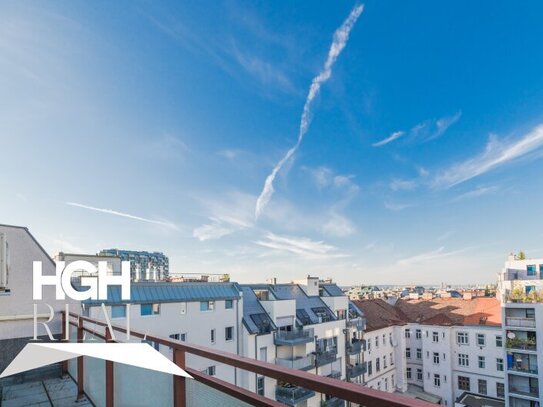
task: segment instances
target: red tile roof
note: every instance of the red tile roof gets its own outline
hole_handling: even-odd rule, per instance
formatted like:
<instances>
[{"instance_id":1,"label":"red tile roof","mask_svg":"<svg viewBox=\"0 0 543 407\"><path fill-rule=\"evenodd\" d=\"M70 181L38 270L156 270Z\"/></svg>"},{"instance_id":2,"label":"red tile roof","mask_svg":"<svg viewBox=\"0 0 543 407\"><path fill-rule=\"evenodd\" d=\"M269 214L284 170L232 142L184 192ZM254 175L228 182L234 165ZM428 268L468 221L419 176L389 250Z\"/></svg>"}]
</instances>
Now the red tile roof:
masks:
<instances>
[{"instance_id":1,"label":"red tile roof","mask_svg":"<svg viewBox=\"0 0 543 407\"><path fill-rule=\"evenodd\" d=\"M437 298L429 300L398 300L393 306L380 299L355 301L355 303L365 314L368 331L379 329L394 325L403 325L407 323L417 323L429 325L440 325L444 326L461 325L478 325L501 326L501 307L499 301L492 297L477 297L469 300L454 298Z\"/></svg>"}]
</instances>

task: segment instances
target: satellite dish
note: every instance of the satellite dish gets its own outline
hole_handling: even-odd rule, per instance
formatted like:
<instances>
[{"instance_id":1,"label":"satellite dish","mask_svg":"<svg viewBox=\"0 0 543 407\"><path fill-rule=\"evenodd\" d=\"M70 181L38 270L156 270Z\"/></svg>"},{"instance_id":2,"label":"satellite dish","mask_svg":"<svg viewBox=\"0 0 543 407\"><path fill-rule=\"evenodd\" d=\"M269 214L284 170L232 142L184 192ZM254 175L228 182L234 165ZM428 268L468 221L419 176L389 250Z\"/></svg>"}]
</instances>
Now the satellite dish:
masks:
<instances>
[{"instance_id":1,"label":"satellite dish","mask_svg":"<svg viewBox=\"0 0 543 407\"><path fill-rule=\"evenodd\" d=\"M509 332L508 334L507 332L507 337L510 339L514 339L516 336L514 332Z\"/></svg>"}]
</instances>

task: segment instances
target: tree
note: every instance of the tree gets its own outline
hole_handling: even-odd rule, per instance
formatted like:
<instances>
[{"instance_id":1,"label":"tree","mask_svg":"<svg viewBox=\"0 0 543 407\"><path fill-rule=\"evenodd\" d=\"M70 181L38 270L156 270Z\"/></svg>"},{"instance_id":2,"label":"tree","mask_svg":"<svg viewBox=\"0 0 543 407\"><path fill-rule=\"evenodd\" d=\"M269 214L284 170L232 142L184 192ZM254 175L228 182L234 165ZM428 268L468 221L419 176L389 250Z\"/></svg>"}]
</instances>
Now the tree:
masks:
<instances>
[{"instance_id":1,"label":"tree","mask_svg":"<svg viewBox=\"0 0 543 407\"><path fill-rule=\"evenodd\" d=\"M516 257L516 260L524 260L526 259L526 255L525 255L524 251L521 250L515 257Z\"/></svg>"}]
</instances>

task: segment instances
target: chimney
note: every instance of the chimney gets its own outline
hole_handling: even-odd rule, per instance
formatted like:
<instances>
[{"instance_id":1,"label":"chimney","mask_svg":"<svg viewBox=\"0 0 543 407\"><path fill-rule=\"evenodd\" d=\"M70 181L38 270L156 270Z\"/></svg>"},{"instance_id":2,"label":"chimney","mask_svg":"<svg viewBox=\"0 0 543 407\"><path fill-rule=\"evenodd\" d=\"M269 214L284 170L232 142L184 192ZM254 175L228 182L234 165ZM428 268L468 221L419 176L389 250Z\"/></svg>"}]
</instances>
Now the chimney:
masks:
<instances>
[{"instance_id":1,"label":"chimney","mask_svg":"<svg viewBox=\"0 0 543 407\"><path fill-rule=\"evenodd\" d=\"M472 293L470 292L465 292L463 295L463 299L466 300L471 300L472 298Z\"/></svg>"},{"instance_id":2,"label":"chimney","mask_svg":"<svg viewBox=\"0 0 543 407\"><path fill-rule=\"evenodd\" d=\"M274 285L278 284L277 283L277 278L275 277L271 278L269 278L266 280L267 284Z\"/></svg>"}]
</instances>

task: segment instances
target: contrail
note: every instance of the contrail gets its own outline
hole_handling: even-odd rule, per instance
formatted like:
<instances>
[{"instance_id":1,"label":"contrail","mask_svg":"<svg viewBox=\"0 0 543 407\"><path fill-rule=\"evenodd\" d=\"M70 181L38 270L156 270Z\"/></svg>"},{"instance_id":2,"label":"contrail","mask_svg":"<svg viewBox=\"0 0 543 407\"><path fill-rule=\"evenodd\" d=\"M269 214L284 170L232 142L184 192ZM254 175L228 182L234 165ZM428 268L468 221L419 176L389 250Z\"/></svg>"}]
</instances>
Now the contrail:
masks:
<instances>
[{"instance_id":1,"label":"contrail","mask_svg":"<svg viewBox=\"0 0 543 407\"><path fill-rule=\"evenodd\" d=\"M319 75L313 78L303 110L302 114L297 142L276 165L266 179L263 189L257 200L255 211L255 218L258 218L268 203L274 191L273 184L275 177L287 160L291 158L298 148L302 141L308 129L311 119L311 106L313 101L319 92L322 84L326 82L331 77L333 65L346 45L351 30L364 9L364 5L357 5L351 12L348 17L343 23L335 32L333 37L333 41L329 50L327 59L322 70Z\"/></svg>"},{"instance_id":2,"label":"contrail","mask_svg":"<svg viewBox=\"0 0 543 407\"><path fill-rule=\"evenodd\" d=\"M145 218L113 210L94 207L77 203L69 202L65 202L66 205L82 208L103 213L119 216L131 219L145 222L165 226L176 230L180 229L176 225L172 223L155 220Z\"/></svg>"}]
</instances>

